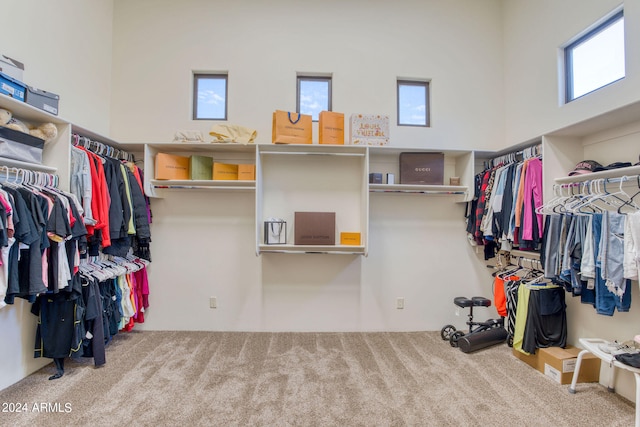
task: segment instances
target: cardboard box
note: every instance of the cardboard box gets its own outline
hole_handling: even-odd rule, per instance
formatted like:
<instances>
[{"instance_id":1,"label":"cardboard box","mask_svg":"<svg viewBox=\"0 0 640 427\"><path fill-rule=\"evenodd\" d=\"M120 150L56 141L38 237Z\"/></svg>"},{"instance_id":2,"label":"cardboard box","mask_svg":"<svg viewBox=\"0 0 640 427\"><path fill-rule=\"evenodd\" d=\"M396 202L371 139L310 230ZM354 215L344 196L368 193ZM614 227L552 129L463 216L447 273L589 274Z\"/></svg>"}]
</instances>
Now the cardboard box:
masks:
<instances>
[{"instance_id":1,"label":"cardboard box","mask_svg":"<svg viewBox=\"0 0 640 427\"><path fill-rule=\"evenodd\" d=\"M344 145L344 114L342 113L326 111L321 111L319 114L319 122L318 126L319 132L319 144L323 144Z\"/></svg>"},{"instance_id":2,"label":"cardboard box","mask_svg":"<svg viewBox=\"0 0 640 427\"><path fill-rule=\"evenodd\" d=\"M532 367L536 369L538 368L538 354L527 355L513 348L512 350L513 356L523 361L528 364Z\"/></svg>"},{"instance_id":3,"label":"cardboard box","mask_svg":"<svg viewBox=\"0 0 640 427\"><path fill-rule=\"evenodd\" d=\"M35 107L54 115L58 115L59 95L39 89L27 85L25 96L25 102Z\"/></svg>"},{"instance_id":4,"label":"cardboard box","mask_svg":"<svg viewBox=\"0 0 640 427\"><path fill-rule=\"evenodd\" d=\"M350 117L350 144L357 145L369 145L380 146L389 144L389 116L383 115L352 114Z\"/></svg>"},{"instance_id":5,"label":"cardboard box","mask_svg":"<svg viewBox=\"0 0 640 427\"><path fill-rule=\"evenodd\" d=\"M255 180L255 165L253 164L239 164L238 167L238 180L248 180L252 181Z\"/></svg>"},{"instance_id":6,"label":"cardboard box","mask_svg":"<svg viewBox=\"0 0 640 427\"><path fill-rule=\"evenodd\" d=\"M214 162L213 165L213 180L238 180L238 164L229 164Z\"/></svg>"},{"instance_id":7,"label":"cardboard box","mask_svg":"<svg viewBox=\"0 0 640 427\"><path fill-rule=\"evenodd\" d=\"M24 64L14 59L4 55L0 55L0 72L19 81L23 81Z\"/></svg>"},{"instance_id":8,"label":"cardboard box","mask_svg":"<svg viewBox=\"0 0 640 427\"><path fill-rule=\"evenodd\" d=\"M538 349L535 354L530 355L526 355L514 349L513 352L514 356L528 364L556 382L560 384L570 384L572 380L578 355L582 349L571 346L564 348L556 347L542 348ZM598 382L600 370L600 359L593 354L587 353L583 358L578 378L578 382L582 383L587 382Z\"/></svg>"},{"instance_id":9,"label":"cardboard box","mask_svg":"<svg viewBox=\"0 0 640 427\"><path fill-rule=\"evenodd\" d=\"M360 246L361 244L361 233L357 232L341 232L340 235L340 243L341 245L345 245Z\"/></svg>"},{"instance_id":10,"label":"cardboard box","mask_svg":"<svg viewBox=\"0 0 640 427\"><path fill-rule=\"evenodd\" d=\"M156 155L155 168L155 179L162 180L189 180L189 157L175 155L163 153L159 153Z\"/></svg>"},{"instance_id":11,"label":"cardboard box","mask_svg":"<svg viewBox=\"0 0 640 427\"><path fill-rule=\"evenodd\" d=\"M295 212L294 231L294 245L335 245L335 212Z\"/></svg>"},{"instance_id":12,"label":"cardboard box","mask_svg":"<svg viewBox=\"0 0 640 427\"><path fill-rule=\"evenodd\" d=\"M424 153L404 152L399 155L400 165L400 184L431 185L443 185L444 177L444 153Z\"/></svg>"},{"instance_id":13,"label":"cardboard box","mask_svg":"<svg viewBox=\"0 0 640 427\"><path fill-rule=\"evenodd\" d=\"M577 357L581 350L574 347L568 347L564 349L557 347L548 347L550 348L540 349L540 354L541 364L544 368L544 374L560 384L567 384L571 383L577 360ZM578 378L578 382L599 382L600 364L601 360L596 356L590 353L586 353L583 357Z\"/></svg>"},{"instance_id":14,"label":"cardboard box","mask_svg":"<svg viewBox=\"0 0 640 427\"><path fill-rule=\"evenodd\" d=\"M0 73L0 93L10 96L17 100L21 101L25 100L26 85L20 81L1 72Z\"/></svg>"},{"instance_id":15,"label":"cardboard box","mask_svg":"<svg viewBox=\"0 0 640 427\"><path fill-rule=\"evenodd\" d=\"M16 130L0 126L0 157L3 157L26 162L40 164L42 163L42 156L44 145L44 140Z\"/></svg>"},{"instance_id":16,"label":"cardboard box","mask_svg":"<svg viewBox=\"0 0 640 427\"><path fill-rule=\"evenodd\" d=\"M191 155L189 159L189 176L191 180L211 180L213 176L213 158L208 156Z\"/></svg>"}]
</instances>

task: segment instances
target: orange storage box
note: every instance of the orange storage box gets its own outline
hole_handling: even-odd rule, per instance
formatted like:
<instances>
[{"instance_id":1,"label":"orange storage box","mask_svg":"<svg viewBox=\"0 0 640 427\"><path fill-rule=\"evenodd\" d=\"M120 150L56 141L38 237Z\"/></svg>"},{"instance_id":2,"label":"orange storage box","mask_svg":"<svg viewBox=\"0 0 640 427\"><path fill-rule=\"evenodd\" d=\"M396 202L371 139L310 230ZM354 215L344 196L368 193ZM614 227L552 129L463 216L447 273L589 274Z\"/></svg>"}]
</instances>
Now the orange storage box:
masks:
<instances>
[{"instance_id":1,"label":"orange storage box","mask_svg":"<svg viewBox=\"0 0 640 427\"><path fill-rule=\"evenodd\" d=\"M163 153L157 153L155 161L155 179L162 180L189 180L189 157L175 155Z\"/></svg>"}]
</instances>

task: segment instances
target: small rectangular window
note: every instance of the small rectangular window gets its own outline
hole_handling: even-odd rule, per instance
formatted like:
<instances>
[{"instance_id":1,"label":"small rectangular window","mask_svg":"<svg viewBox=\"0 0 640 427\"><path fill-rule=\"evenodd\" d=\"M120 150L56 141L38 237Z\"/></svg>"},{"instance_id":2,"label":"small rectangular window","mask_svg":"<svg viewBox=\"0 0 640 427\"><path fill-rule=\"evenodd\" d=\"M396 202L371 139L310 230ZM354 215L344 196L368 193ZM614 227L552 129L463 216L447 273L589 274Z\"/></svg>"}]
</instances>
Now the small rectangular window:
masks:
<instances>
[{"instance_id":1,"label":"small rectangular window","mask_svg":"<svg viewBox=\"0 0 640 427\"><path fill-rule=\"evenodd\" d=\"M430 126L430 122L429 117L430 113L429 108L429 81L397 80L397 105L398 125L403 126L421 126L426 127Z\"/></svg>"},{"instance_id":2,"label":"small rectangular window","mask_svg":"<svg viewBox=\"0 0 640 427\"><path fill-rule=\"evenodd\" d=\"M565 89L566 103L625 77L624 12L619 11L582 35L564 48L565 70Z\"/></svg>"},{"instance_id":3,"label":"small rectangular window","mask_svg":"<svg viewBox=\"0 0 640 427\"><path fill-rule=\"evenodd\" d=\"M194 74L193 112L193 120L227 120L227 82L228 76L225 74Z\"/></svg>"},{"instance_id":4,"label":"small rectangular window","mask_svg":"<svg viewBox=\"0 0 640 427\"><path fill-rule=\"evenodd\" d=\"M313 121L318 121L320 111L332 111L331 92L331 77L315 76L298 76L297 81L297 112L302 114L311 115Z\"/></svg>"}]
</instances>

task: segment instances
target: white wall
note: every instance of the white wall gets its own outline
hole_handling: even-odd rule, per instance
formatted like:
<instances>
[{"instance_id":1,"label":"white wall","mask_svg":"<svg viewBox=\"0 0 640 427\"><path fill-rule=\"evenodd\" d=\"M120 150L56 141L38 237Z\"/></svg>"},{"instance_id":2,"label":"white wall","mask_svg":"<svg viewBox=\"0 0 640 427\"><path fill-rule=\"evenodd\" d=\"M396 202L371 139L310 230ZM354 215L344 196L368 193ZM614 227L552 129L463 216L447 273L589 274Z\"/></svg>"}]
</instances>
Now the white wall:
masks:
<instances>
[{"instance_id":1,"label":"white wall","mask_svg":"<svg viewBox=\"0 0 640 427\"><path fill-rule=\"evenodd\" d=\"M503 4L504 23L505 129L506 146L536 138L557 129L586 120L597 115L640 100L640 56L634 53L640 49L640 28L637 24L640 20L640 0L624 0L626 57L626 78L565 105L559 103L558 66L558 51L561 46L621 4L621 0L539 0L535 1L521 0L505 0Z\"/></svg>"},{"instance_id":2,"label":"white wall","mask_svg":"<svg viewBox=\"0 0 640 427\"><path fill-rule=\"evenodd\" d=\"M229 194L204 191L186 193L175 192L163 199L154 199L152 263L149 269L151 289L150 304L145 323L135 327L152 330L249 330L293 331L416 330L438 330L448 322L464 328L466 312L460 318L455 315L454 296L491 295L491 279L485 266L478 261L465 236L463 219L464 206L444 197L428 197L417 195L376 194L371 196L369 256L304 254L265 254L255 257L254 197L252 193ZM405 298L405 308L399 311L394 304L399 296ZM217 297L217 309L208 308L211 296ZM487 317L496 315L493 308L477 314Z\"/></svg>"},{"instance_id":3,"label":"white wall","mask_svg":"<svg viewBox=\"0 0 640 427\"><path fill-rule=\"evenodd\" d=\"M178 2L166 0L116 1L114 12L114 43L112 137L129 142L170 141L177 129L196 129L208 134L212 121L191 121L192 70L229 71L229 122L258 129L258 142L271 143L271 120L274 109L295 110L296 72L333 73L333 110L346 113L387 113L396 124L396 78L401 77L432 79L432 128L391 127L393 145L462 148L500 147L503 140L503 82L501 9L499 0L420 1L414 0L361 2L357 0L312 2L289 0L260 1L190 0Z\"/></svg>"},{"instance_id":4,"label":"white wall","mask_svg":"<svg viewBox=\"0 0 640 427\"><path fill-rule=\"evenodd\" d=\"M22 0L3 0L2 5L4 19L0 29L0 53L25 63L24 83L60 95L59 116L101 135L108 135L110 119L112 38L113 0L58 0L54 1Z\"/></svg>"},{"instance_id":5,"label":"white wall","mask_svg":"<svg viewBox=\"0 0 640 427\"><path fill-rule=\"evenodd\" d=\"M212 122L190 120L192 71L229 71L229 122L257 128L259 143L271 143L271 116L274 109L295 110L296 72L333 72L333 110L347 113L383 113L396 123L396 81L397 77L431 78L432 128L391 128L392 145L437 148L496 148L503 142L501 9L499 1L350 1L302 2L290 0L260 1L114 1L114 37L112 138L129 142L170 142L176 129L197 129L207 134ZM267 330L435 330L450 322L464 327L465 317L454 317L453 296L490 294L490 283L487 275L475 274L477 259L465 255L470 249L464 234L463 207L446 198L413 197L372 197L369 257L268 254L255 258L252 197L211 192L182 194L174 192L162 200L153 200L153 263L150 269L152 289L146 329ZM396 297L405 297L406 309L395 309ZM218 309L209 309L209 296L218 297Z\"/></svg>"}]
</instances>

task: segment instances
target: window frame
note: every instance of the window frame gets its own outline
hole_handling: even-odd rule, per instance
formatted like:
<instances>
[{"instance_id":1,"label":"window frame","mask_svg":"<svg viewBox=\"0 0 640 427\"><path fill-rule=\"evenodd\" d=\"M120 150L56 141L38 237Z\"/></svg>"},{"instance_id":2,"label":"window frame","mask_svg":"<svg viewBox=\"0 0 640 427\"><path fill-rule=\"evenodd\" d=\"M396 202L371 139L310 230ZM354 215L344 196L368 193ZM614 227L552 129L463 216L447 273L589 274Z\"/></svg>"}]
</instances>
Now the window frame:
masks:
<instances>
[{"instance_id":1,"label":"window frame","mask_svg":"<svg viewBox=\"0 0 640 427\"><path fill-rule=\"evenodd\" d=\"M584 96L625 78L626 74L620 78L609 82L603 85L593 89L579 96L574 97L573 60L573 53L574 49L590 39L604 31L622 19L624 19L624 8L613 12L610 16L606 17L600 22L568 44L563 49L564 71L564 100L565 104L571 102ZM625 62L626 60L626 48L625 50Z\"/></svg>"},{"instance_id":2,"label":"window frame","mask_svg":"<svg viewBox=\"0 0 640 427\"><path fill-rule=\"evenodd\" d=\"M430 80L417 80L398 78L396 86L397 108L397 126L420 127L431 127L430 112L431 114L430 101ZM424 101L425 107L425 124L421 124L401 123L401 115L400 90L401 86L415 86L424 87L425 91L425 97Z\"/></svg>"},{"instance_id":3,"label":"window frame","mask_svg":"<svg viewBox=\"0 0 640 427\"><path fill-rule=\"evenodd\" d=\"M303 81L327 82L327 92L328 90L327 99L327 111L332 111L332 75L326 75L298 74L296 81L296 111L299 115L301 112L300 98L301 92L301 85ZM319 119L312 119L313 122L318 122Z\"/></svg>"},{"instance_id":4,"label":"window frame","mask_svg":"<svg viewBox=\"0 0 640 427\"><path fill-rule=\"evenodd\" d=\"M193 72L193 91L192 96L193 100L192 109L192 120L202 120L225 121L228 119L228 73L218 72ZM224 118L198 117L198 89L200 80L204 80L207 79L213 79L224 80L225 84L224 103Z\"/></svg>"}]
</instances>

